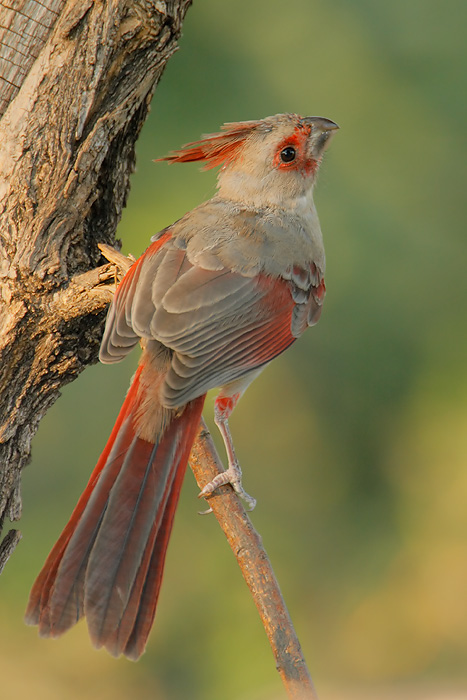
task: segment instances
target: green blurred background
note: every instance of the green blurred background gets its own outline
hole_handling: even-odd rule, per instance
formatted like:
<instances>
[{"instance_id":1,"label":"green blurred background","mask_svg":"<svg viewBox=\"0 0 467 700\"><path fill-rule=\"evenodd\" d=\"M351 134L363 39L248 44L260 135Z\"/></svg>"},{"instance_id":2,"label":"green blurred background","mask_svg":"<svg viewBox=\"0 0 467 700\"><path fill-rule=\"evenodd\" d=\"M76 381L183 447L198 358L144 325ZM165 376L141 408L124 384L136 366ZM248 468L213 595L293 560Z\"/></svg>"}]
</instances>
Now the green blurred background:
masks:
<instances>
[{"instance_id":1,"label":"green blurred background","mask_svg":"<svg viewBox=\"0 0 467 700\"><path fill-rule=\"evenodd\" d=\"M333 1L275 0L197 1L188 13L179 51L168 64L138 146L138 166L119 233L126 253L141 254L151 236L213 193L216 173L198 173L198 166L155 164L151 160L230 121L259 118L282 111L327 116L341 125L323 164L316 195L327 251L327 298L321 323L277 361L250 388L231 421L248 491L259 499L252 518L271 557L322 700L365 698L467 698L467 387L465 307L467 299L465 214L467 3L454 0ZM136 354L120 367L93 366L67 388L42 423L24 479L23 540L0 580L0 664L3 697L187 700L270 700L283 695L264 633L236 563L213 517L199 517L196 484L188 472L170 548L159 608L147 653L137 665L92 650L83 623L58 641L41 640L21 622L29 588L72 509L107 438L136 362Z\"/></svg>"}]
</instances>

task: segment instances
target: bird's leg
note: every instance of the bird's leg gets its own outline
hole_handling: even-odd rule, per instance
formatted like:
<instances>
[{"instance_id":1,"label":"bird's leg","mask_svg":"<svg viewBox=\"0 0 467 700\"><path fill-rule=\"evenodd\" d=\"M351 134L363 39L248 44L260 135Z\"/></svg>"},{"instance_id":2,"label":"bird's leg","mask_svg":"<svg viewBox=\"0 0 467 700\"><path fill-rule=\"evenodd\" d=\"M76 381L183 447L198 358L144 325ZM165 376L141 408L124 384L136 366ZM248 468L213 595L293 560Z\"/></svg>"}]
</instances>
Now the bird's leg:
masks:
<instances>
[{"instance_id":1,"label":"bird's leg","mask_svg":"<svg viewBox=\"0 0 467 700\"><path fill-rule=\"evenodd\" d=\"M242 472L234 450L233 442L228 423L228 420L234 408L240 397L241 393L236 393L228 396L222 395L218 396L215 402L215 407L214 414L215 422L222 436L225 446L229 464L228 469L218 475L202 489L199 496L203 497L210 494L222 485L231 484L234 490L238 495L247 505L249 510L253 510L256 504L256 500L245 492L242 483Z\"/></svg>"}]
</instances>

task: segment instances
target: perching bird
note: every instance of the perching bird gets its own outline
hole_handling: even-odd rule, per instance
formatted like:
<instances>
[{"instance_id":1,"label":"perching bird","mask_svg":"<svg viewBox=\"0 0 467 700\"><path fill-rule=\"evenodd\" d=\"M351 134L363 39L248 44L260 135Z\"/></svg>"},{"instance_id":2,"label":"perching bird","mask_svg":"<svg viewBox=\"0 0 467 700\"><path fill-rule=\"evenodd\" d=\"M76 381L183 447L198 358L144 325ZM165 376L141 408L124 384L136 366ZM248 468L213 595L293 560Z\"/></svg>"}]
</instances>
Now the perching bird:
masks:
<instances>
[{"instance_id":1,"label":"perching bird","mask_svg":"<svg viewBox=\"0 0 467 700\"><path fill-rule=\"evenodd\" d=\"M160 160L175 162L205 161L207 169L221 164L216 195L158 234L144 254L133 264L118 288L109 312L99 357L103 363L119 362L140 341L144 352L111 435L86 488L32 588L25 620L38 625L41 636L58 637L85 615L93 645L135 660L142 654L153 623L167 546L188 458L198 428L207 390L221 387L215 403L215 419L225 442L230 467L200 492L205 496L227 482L253 507L255 501L244 492L227 420L243 392L264 367L319 319L324 298L325 258L321 230L313 200L313 187L324 150L338 125L325 118L281 114L261 120L224 124L220 133L210 135Z\"/></svg>"}]
</instances>

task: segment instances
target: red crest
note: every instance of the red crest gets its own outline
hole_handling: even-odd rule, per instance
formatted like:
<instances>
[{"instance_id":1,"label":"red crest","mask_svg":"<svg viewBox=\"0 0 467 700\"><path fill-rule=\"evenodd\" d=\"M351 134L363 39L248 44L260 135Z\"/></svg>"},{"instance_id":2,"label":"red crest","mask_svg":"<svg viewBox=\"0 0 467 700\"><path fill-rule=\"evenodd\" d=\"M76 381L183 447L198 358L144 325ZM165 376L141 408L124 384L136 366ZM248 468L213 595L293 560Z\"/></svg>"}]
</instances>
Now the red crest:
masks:
<instances>
[{"instance_id":1,"label":"red crest","mask_svg":"<svg viewBox=\"0 0 467 700\"><path fill-rule=\"evenodd\" d=\"M169 155L155 160L159 161L168 161L169 163L203 161L206 163L203 169L207 170L222 164L227 164L236 158L246 140L254 130L263 125L264 121L254 121L225 123L221 128L221 132L208 134L201 140L186 144L179 150L172 151Z\"/></svg>"}]
</instances>

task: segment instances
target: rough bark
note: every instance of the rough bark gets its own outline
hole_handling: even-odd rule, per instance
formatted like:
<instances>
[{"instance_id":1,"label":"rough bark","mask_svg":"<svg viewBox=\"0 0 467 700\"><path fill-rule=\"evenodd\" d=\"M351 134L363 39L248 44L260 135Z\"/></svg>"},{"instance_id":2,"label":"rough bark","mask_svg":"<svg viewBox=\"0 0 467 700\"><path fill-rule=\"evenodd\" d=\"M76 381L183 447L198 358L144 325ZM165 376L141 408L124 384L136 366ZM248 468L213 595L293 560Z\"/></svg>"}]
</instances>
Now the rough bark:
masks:
<instances>
[{"instance_id":1,"label":"rough bark","mask_svg":"<svg viewBox=\"0 0 467 700\"><path fill-rule=\"evenodd\" d=\"M191 0L17 0L0 3L0 346L0 527L6 516L16 521L21 515L20 472L29 459L31 440L42 417L59 395L60 387L74 379L88 364L95 362L113 278L98 249L98 242L114 243L116 227L126 200L135 157L134 145L149 108L152 94L167 61L176 48L182 22ZM0 546L0 570L20 537L11 529Z\"/></svg>"}]
</instances>

